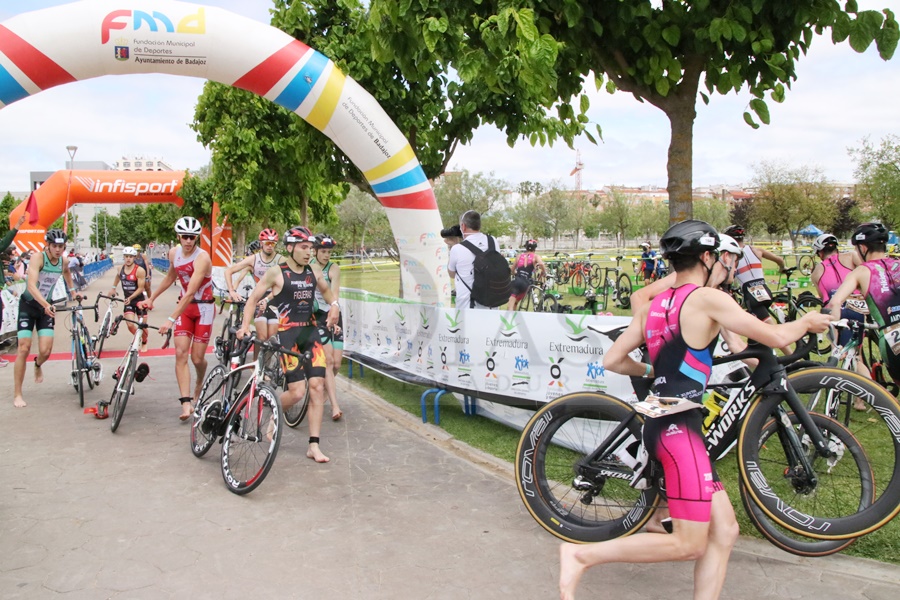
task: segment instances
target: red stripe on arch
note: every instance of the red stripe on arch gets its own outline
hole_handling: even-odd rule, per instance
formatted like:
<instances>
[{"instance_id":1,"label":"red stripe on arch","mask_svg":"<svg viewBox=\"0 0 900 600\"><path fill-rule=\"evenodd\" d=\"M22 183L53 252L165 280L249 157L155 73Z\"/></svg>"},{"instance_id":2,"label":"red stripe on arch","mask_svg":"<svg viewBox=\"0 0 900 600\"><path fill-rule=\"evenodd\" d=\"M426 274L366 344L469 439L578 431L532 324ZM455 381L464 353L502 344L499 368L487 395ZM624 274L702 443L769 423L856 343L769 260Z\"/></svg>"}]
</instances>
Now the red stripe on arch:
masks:
<instances>
[{"instance_id":1,"label":"red stripe on arch","mask_svg":"<svg viewBox=\"0 0 900 600\"><path fill-rule=\"evenodd\" d=\"M272 55L234 82L233 86L247 90L262 96L269 92L272 88L306 53L312 50L299 40L295 40Z\"/></svg>"},{"instance_id":2,"label":"red stripe on arch","mask_svg":"<svg viewBox=\"0 0 900 600\"><path fill-rule=\"evenodd\" d=\"M415 209L422 210L429 210L437 208L436 202L432 189L400 195L384 196L379 196L378 198L381 204L387 208Z\"/></svg>"},{"instance_id":3,"label":"red stripe on arch","mask_svg":"<svg viewBox=\"0 0 900 600\"><path fill-rule=\"evenodd\" d=\"M4 54L32 81L42 90L59 85L76 81L76 78L39 50L4 26L0 24L0 51Z\"/></svg>"}]
</instances>

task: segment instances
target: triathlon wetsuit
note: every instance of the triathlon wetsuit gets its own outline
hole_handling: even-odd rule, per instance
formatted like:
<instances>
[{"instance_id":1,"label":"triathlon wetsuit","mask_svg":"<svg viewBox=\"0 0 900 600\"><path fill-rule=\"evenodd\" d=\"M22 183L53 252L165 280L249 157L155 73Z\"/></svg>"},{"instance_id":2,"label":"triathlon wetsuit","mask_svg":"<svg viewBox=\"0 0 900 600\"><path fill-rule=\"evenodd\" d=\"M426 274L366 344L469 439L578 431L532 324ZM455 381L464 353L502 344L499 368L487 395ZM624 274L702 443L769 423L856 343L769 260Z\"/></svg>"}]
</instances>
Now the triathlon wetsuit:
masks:
<instances>
[{"instance_id":1,"label":"triathlon wetsuit","mask_svg":"<svg viewBox=\"0 0 900 600\"><path fill-rule=\"evenodd\" d=\"M17 338L32 338L33 329L37 328L39 337L54 336L55 318L48 315L43 307L27 290L22 294L19 306L17 333ZM43 265L38 275L37 287L41 295L49 302L50 294L57 283L63 272L63 258L58 259L57 263L53 264L46 252L43 252Z\"/></svg>"},{"instance_id":2,"label":"triathlon wetsuit","mask_svg":"<svg viewBox=\"0 0 900 600\"><path fill-rule=\"evenodd\" d=\"M282 289L270 299L269 304L279 317L278 334L281 347L297 353L312 351L312 360L305 370L300 368L299 360L292 356L282 354L282 364L287 384L314 377L325 377L326 361L318 330L315 324L313 315L314 292L317 285L316 278L312 270L307 264L300 273L294 272L286 262L280 266L283 279Z\"/></svg>"},{"instance_id":3,"label":"triathlon wetsuit","mask_svg":"<svg viewBox=\"0 0 900 600\"><path fill-rule=\"evenodd\" d=\"M330 307L329 303L325 300L323 295L317 288L315 292L316 310L315 315L316 323L319 329L321 340L323 344L331 344L334 349L342 350L344 341L343 332L342 315L339 314L337 325L340 329L336 334L326 328L326 323L328 310L322 310L322 307ZM332 282L330 276L330 270L334 264L329 260L322 269L324 278L330 288Z\"/></svg>"},{"instance_id":4,"label":"triathlon wetsuit","mask_svg":"<svg viewBox=\"0 0 900 600\"><path fill-rule=\"evenodd\" d=\"M208 343L211 336L212 326L215 315L215 308L211 275L206 275L202 281L200 286L188 306L178 318L174 327L174 336L193 336L193 343ZM185 256L180 245L175 250L175 256L173 264L177 277L182 289L182 297L186 292L191 278L194 272L194 261L203 250L198 246L190 256Z\"/></svg>"},{"instance_id":5,"label":"triathlon wetsuit","mask_svg":"<svg viewBox=\"0 0 900 600\"><path fill-rule=\"evenodd\" d=\"M771 304L773 299L771 291L766 284L761 261L749 244L742 248L742 254L739 260L735 278L741 286L744 300L747 310L761 320L769 318L768 308Z\"/></svg>"},{"instance_id":6,"label":"triathlon wetsuit","mask_svg":"<svg viewBox=\"0 0 900 600\"><path fill-rule=\"evenodd\" d=\"M515 274L512 283L512 295L518 300L522 299L533 281L533 275L536 264L536 256L534 252L523 252L517 257L515 267Z\"/></svg>"},{"instance_id":7,"label":"triathlon wetsuit","mask_svg":"<svg viewBox=\"0 0 900 600\"><path fill-rule=\"evenodd\" d=\"M702 522L709 522L712 495L723 488L707 453L702 432L702 416L700 410L689 410L672 415L646 419L643 430L644 443L649 455L659 461L664 468L670 513L673 518ZM654 389L657 396L686 398L697 402L699 408L712 368L712 355L716 342L714 338L706 348L695 349L688 346L682 335L680 316L682 307L688 296L699 287L688 283L656 297L651 304L645 326L645 334L649 355L655 371Z\"/></svg>"},{"instance_id":8,"label":"triathlon wetsuit","mask_svg":"<svg viewBox=\"0 0 900 600\"><path fill-rule=\"evenodd\" d=\"M879 346L882 359L892 379L896 382L900 382L900 260L889 258L883 258L862 263L870 272L870 281L865 296L872 319L881 326Z\"/></svg>"}]
</instances>

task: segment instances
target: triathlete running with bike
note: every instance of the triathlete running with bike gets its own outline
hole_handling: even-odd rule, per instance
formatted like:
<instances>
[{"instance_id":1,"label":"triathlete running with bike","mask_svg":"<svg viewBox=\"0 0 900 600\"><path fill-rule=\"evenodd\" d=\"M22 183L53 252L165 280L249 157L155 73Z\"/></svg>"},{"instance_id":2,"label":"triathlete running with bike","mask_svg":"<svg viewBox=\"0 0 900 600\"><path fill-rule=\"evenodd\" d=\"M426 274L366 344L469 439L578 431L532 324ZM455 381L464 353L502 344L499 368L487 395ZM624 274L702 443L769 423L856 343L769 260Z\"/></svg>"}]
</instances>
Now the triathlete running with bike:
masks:
<instances>
[{"instance_id":1,"label":"triathlete running with bike","mask_svg":"<svg viewBox=\"0 0 900 600\"><path fill-rule=\"evenodd\" d=\"M534 271L537 270L542 280L546 273L546 268L542 259L535 251L537 247L537 239L530 239L524 243L525 252L520 253L517 257L515 262L511 265L512 287L508 308L510 310L516 310L534 279Z\"/></svg>"},{"instance_id":2,"label":"triathlete running with bike","mask_svg":"<svg viewBox=\"0 0 900 600\"><path fill-rule=\"evenodd\" d=\"M311 352L312 359L301 367L299 359L286 355L281 356L286 388L281 397L282 406L287 409L303 399L306 384L310 386L309 430L310 434L307 456L319 463L329 462L329 458L320 450L320 437L324 406L324 380L326 369L326 360L314 314L314 290L320 290L329 308L325 325L328 329L336 325L340 310L337 300L324 280L318 267L310 264L312 258L313 236L305 226L295 226L284 234L284 244L287 254L285 262L269 269L257 284L247 300L242 325L236 335L240 339L247 335L257 304L270 289L273 295L269 303L279 317L278 335L281 347L298 353Z\"/></svg>"},{"instance_id":3,"label":"triathlete running with bike","mask_svg":"<svg viewBox=\"0 0 900 600\"><path fill-rule=\"evenodd\" d=\"M152 287L151 287L153 271L152 270L152 263L146 253L144 253L141 244L134 244L132 248L136 251L135 258L135 264L144 269L145 275L145 290L148 297L152 293ZM123 256L127 255L123 248Z\"/></svg>"},{"instance_id":4,"label":"triathlete running with bike","mask_svg":"<svg viewBox=\"0 0 900 600\"><path fill-rule=\"evenodd\" d=\"M315 297L315 316L326 358L325 392L332 406L332 421L338 421L343 417L343 413L338 403L335 378L340 369L343 351L343 322L340 314L335 328L331 329L326 328L327 312L324 308L327 304L321 292L316 288ZM336 245L335 240L327 234L320 234L314 238L314 253L315 263L322 272L322 277L328 285L335 299L339 299L340 291L340 266L330 260L333 250Z\"/></svg>"},{"instance_id":5,"label":"triathlete running with bike","mask_svg":"<svg viewBox=\"0 0 900 600\"><path fill-rule=\"evenodd\" d=\"M122 287L124 299L123 308L123 315L127 318L134 320L136 316L145 316L147 311L137 304L146 297L146 271L137 264L137 250L133 247L124 247L122 252L124 263L123 267L117 272L117 277ZM146 351L148 339L148 330L144 329L142 333L142 346L141 351ZM134 335L138 325L126 321L130 333ZM116 295L115 283L107 295L112 296Z\"/></svg>"},{"instance_id":6,"label":"triathlete running with bike","mask_svg":"<svg viewBox=\"0 0 900 600\"><path fill-rule=\"evenodd\" d=\"M653 377L656 395L689 399L700 405L711 370L712 353L717 335L723 327L772 347L794 342L808 332L825 332L830 316L810 312L798 320L782 325L763 324L740 308L730 296L717 289L705 287L718 258L719 237L714 228L702 221L688 220L671 227L661 238L661 253L676 272L675 285L642 308L604 357L604 367L611 371L631 376ZM728 560L739 530L731 504L711 464L703 442L701 411L691 410L644 421L643 441L651 458L660 462L664 469L669 509L673 520L673 534L645 533L588 545L564 543L560 548L560 595L563 600L572 599L581 575L592 565L615 562L652 563L656 562L694 560L694 598L718 598L724 583ZM638 362L629 355L646 342L653 365Z\"/></svg>"},{"instance_id":7,"label":"triathlete running with bike","mask_svg":"<svg viewBox=\"0 0 900 600\"><path fill-rule=\"evenodd\" d=\"M225 269L225 280L231 300L235 302L241 302L245 299L235 289L235 282L239 283L248 271L256 284L268 270L281 262L281 257L276 253L275 248L280 236L274 229L266 228L260 232L257 240L258 250ZM254 319L258 339L267 340L278 332L278 316L268 304L267 299L262 299L257 307Z\"/></svg>"}]
</instances>

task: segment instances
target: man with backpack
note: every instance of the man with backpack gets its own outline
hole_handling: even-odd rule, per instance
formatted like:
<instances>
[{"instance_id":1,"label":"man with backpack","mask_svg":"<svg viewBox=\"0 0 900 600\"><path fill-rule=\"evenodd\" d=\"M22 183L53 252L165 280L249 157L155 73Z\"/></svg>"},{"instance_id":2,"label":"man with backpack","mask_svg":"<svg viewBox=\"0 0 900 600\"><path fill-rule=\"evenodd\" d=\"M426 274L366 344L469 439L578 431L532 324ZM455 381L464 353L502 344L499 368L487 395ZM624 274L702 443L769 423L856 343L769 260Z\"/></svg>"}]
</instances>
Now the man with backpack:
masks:
<instances>
[{"instance_id":1,"label":"man with backpack","mask_svg":"<svg viewBox=\"0 0 900 600\"><path fill-rule=\"evenodd\" d=\"M463 242L453 246L450 251L449 268L450 276L456 278L456 307L461 308L496 308L508 302L511 290L511 283L509 262L498 252L499 246L494 238L481 232L481 215L472 209L462 215L460 219L460 229L463 235Z\"/></svg>"}]
</instances>

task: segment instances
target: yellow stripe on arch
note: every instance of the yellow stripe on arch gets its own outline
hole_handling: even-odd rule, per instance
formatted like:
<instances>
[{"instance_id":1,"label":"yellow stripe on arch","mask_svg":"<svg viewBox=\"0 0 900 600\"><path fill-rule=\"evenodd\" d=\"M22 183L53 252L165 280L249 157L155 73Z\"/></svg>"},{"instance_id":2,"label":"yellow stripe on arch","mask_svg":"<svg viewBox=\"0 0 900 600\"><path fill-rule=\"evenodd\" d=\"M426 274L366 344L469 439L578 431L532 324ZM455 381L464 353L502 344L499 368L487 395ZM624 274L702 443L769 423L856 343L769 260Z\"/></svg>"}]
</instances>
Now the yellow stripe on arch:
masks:
<instances>
[{"instance_id":1,"label":"yellow stripe on arch","mask_svg":"<svg viewBox=\"0 0 900 600\"><path fill-rule=\"evenodd\" d=\"M381 164L363 173L366 180L370 182L377 180L384 176L397 170L402 166L415 158L413 150L407 142L404 148Z\"/></svg>"},{"instance_id":2,"label":"yellow stripe on arch","mask_svg":"<svg viewBox=\"0 0 900 600\"><path fill-rule=\"evenodd\" d=\"M306 120L310 124L323 132L331 119L338 104L345 83L346 77L336 66L332 64L332 68L324 88L319 98L316 102Z\"/></svg>"}]
</instances>

